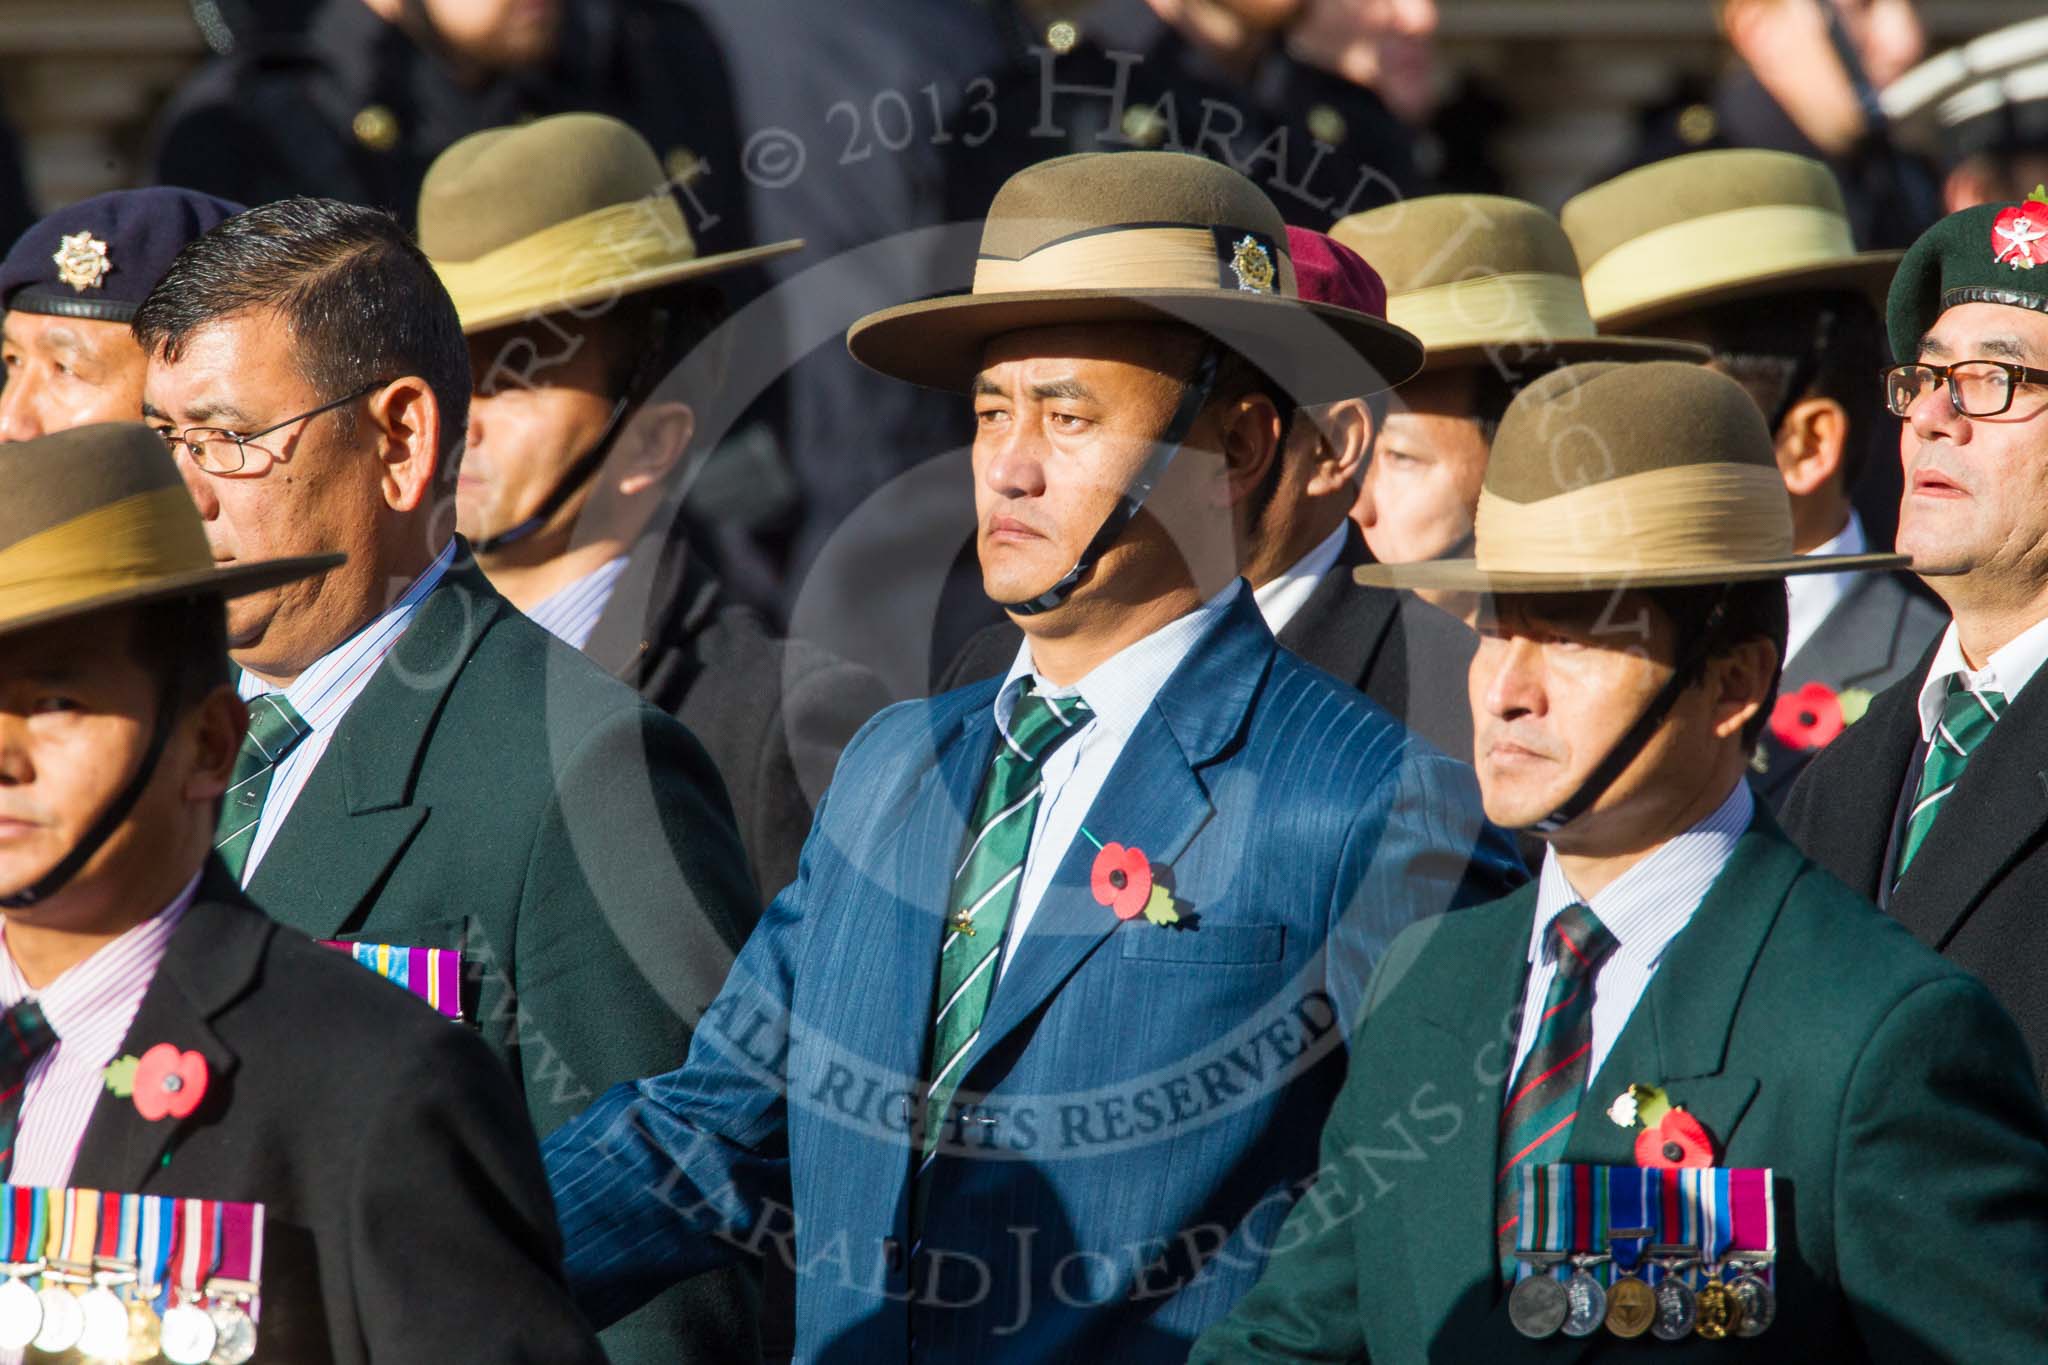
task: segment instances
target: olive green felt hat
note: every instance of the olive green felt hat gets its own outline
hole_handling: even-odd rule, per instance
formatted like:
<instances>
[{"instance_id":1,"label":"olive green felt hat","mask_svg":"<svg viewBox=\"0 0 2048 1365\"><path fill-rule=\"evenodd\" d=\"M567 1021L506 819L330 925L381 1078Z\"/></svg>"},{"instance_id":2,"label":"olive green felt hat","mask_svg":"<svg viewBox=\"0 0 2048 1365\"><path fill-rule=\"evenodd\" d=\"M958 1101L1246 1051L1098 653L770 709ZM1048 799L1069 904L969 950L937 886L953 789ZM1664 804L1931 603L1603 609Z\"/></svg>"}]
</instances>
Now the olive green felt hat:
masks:
<instances>
[{"instance_id":1,"label":"olive green felt hat","mask_svg":"<svg viewBox=\"0 0 2048 1365\"><path fill-rule=\"evenodd\" d=\"M1349 216L1332 227L1330 235L1372 261L1387 286L1387 318L1417 335L1426 349L1424 372L1497 363L1521 371L1585 360L1708 360L1709 349L1669 339L1601 336L1590 313L1571 242L1555 218L1534 204L1497 195L1429 195Z\"/></svg>"},{"instance_id":2,"label":"olive green felt hat","mask_svg":"<svg viewBox=\"0 0 2048 1365\"><path fill-rule=\"evenodd\" d=\"M2048 189L2039 188L2024 202L1983 204L1948 215L1925 232L1906 253L1893 282L1887 305L1887 328L1895 361L1906 364L1917 358L1920 340L1948 307L1971 302L1991 302L2048 314L2048 201Z\"/></svg>"},{"instance_id":3,"label":"olive green felt hat","mask_svg":"<svg viewBox=\"0 0 2048 1365\"><path fill-rule=\"evenodd\" d=\"M1376 586L1519 594L1684 586L1907 565L1899 555L1803 556L1795 553L1790 504L1762 416L1742 386L1704 366L1657 361L1638 364L1587 362L1557 369L1529 383L1507 409L1492 448L1475 520L1473 560L1361 566L1356 581Z\"/></svg>"},{"instance_id":4,"label":"olive green felt hat","mask_svg":"<svg viewBox=\"0 0 2048 1365\"><path fill-rule=\"evenodd\" d=\"M853 324L846 344L857 359L877 371L924 386L966 392L979 369L985 343L1007 332L1045 326L1100 323L1176 323L1196 328L1260 368L1300 403L1326 402L1386 389L1415 374L1423 348L1410 333L1377 317L1299 298L1284 220L1269 199L1243 174L1204 157L1174 152L1081 153L1040 162L1013 175L998 192L986 216L972 291L879 310Z\"/></svg>"},{"instance_id":5,"label":"olive green felt hat","mask_svg":"<svg viewBox=\"0 0 2048 1365\"><path fill-rule=\"evenodd\" d=\"M323 572L345 561L337 553L216 567L197 511L163 439L141 423L103 423L0 446L0 551L0 636L111 608L201 594L232 598Z\"/></svg>"},{"instance_id":6,"label":"olive green felt hat","mask_svg":"<svg viewBox=\"0 0 2048 1365\"><path fill-rule=\"evenodd\" d=\"M1563 206L1560 219L1577 255L1590 311L1602 330L1629 330L1715 303L1796 291L1842 290L1865 293L1878 305L1901 253L1856 251L1839 184L1823 163L1786 152L1737 149L1698 152L1642 166L1577 195Z\"/></svg>"},{"instance_id":7,"label":"olive green felt hat","mask_svg":"<svg viewBox=\"0 0 2048 1365\"><path fill-rule=\"evenodd\" d=\"M802 248L798 240L701 257L653 148L623 121L599 114L570 112L519 126L488 129L460 139L434 160L423 182L419 203L419 240L453 298L465 332L476 332L745 266Z\"/></svg>"}]
</instances>

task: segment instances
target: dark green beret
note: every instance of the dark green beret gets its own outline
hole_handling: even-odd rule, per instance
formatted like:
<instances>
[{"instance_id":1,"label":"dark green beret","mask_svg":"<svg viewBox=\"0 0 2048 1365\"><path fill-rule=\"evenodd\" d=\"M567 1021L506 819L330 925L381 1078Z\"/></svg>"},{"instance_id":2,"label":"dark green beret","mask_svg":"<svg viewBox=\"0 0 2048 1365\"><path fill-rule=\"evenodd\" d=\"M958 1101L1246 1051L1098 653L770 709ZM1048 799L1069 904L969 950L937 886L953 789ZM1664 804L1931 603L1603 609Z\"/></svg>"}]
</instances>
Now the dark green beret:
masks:
<instances>
[{"instance_id":1,"label":"dark green beret","mask_svg":"<svg viewBox=\"0 0 2048 1365\"><path fill-rule=\"evenodd\" d=\"M1946 308L1969 302L1991 302L2048 313L2048 203L2038 187L2035 196L2024 202L1979 205L1949 215L1920 236L1901 261L1888 295L1887 324L1895 362L1906 363L1916 359L1920 342Z\"/></svg>"}]
</instances>

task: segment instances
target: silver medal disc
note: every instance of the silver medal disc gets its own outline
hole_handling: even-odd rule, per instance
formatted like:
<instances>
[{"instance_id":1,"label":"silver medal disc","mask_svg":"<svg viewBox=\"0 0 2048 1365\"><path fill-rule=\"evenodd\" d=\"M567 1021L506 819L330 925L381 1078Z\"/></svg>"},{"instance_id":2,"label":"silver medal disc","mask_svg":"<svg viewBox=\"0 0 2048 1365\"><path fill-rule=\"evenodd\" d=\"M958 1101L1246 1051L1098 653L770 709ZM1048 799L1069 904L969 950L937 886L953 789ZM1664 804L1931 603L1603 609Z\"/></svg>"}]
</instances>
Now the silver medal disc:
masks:
<instances>
[{"instance_id":1,"label":"silver medal disc","mask_svg":"<svg viewBox=\"0 0 2048 1365\"><path fill-rule=\"evenodd\" d=\"M1742 1318L1735 1330L1736 1337L1747 1338L1757 1336L1770 1326L1775 1316L1775 1294L1771 1287L1759 1276L1745 1272L1730 1282L1728 1288L1742 1306Z\"/></svg>"},{"instance_id":2,"label":"silver medal disc","mask_svg":"<svg viewBox=\"0 0 2048 1365\"><path fill-rule=\"evenodd\" d=\"M216 1305L210 1311L217 1333L216 1344L208 1365L245 1365L256 1354L256 1324L241 1306L229 1303Z\"/></svg>"},{"instance_id":3,"label":"silver medal disc","mask_svg":"<svg viewBox=\"0 0 2048 1365\"><path fill-rule=\"evenodd\" d=\"M0 1348L19 1350L25 1348L36 1339L41 1327L42 1308L36 1292L21 1279L9 1278L0 1287Z\"/></svg>"},{"instance_id":4,"label":"silver medal disc","mask_svg":"<svg viewBox=\"0 0 2048 1365\"><path fill-rule=\"evenodd\" d=\"M39 1351L56 1354L68 1351L77 1345L86 1324L79 1296L66 1287L52 1284L42 1289L37 1295L42 1311L41 1327L31 1344Z\"/></svg>"},{"instance_id":5,"label":"silver medal disc","mask_svg":"<svg viewBox=\"0 0 2048 1365\"><path fill-rule=\"evenodd\" d=\"M1515 1328L1526 1337L1541 1339L1552 1336L1563 1326L1569 1313L1569 1304L1565 1287L1546 1270L1534 1274L1518 1283L1509 1295L1508 1306L1510 1319Z\"/></svg>"},{"instance_id":6,"label":"silver medal disc","mask_svg":"<svg viewBox=\"0 0 2048 1365\"><path fill-rule=\"evenodd\" d=\"M210 1315L203 1309L191 1303L180 1303L167 1311L162 1317L160 1347L162 1355L174 1365L208 1365L217 1341L217 1329Z\"/></svg>"},{"instance_id":7,"label":"silver medal disc","mask_svg":"<svg viewBox=\"0 0 2048 1365\"><path fill-rule=\"evenodd\" d=\"M1564 1284L1569 1310L1561 1330L1570 1337L1586 1337L1599 1330L1605 1323L1608 1307L1606 1291L1597 1278L1580 1268Z\"/></svg>"},{"instance_id":8,"label":"silver medal disc","mask_svg":"<svg viewBox=\"0 0 2048 1365\"><path fill-rule=\"evenodd\" d=\"M127 1306L113 1291L102 1285L89 1290L79 1301L83 1325L77 1344L78 1353L90 1358L116 1360L127 1358L129 1340L129 1316Z\"/></svg>"},{"instance_id":9,"label":"silver medal disc","mask_svg":"<svg viewBox=\"0 0 2048 1365\"><path fill-rule=\"evenodd\" d=\"M1663 1279L1655 1288L1657 1312L1651 1328L1652 1334L1662 1341L1673 1342L1685 1339L1694 1331L1697 1313L1695 1292L1683 1280L1673 1275Z\"/></svg>"}]
</instances>

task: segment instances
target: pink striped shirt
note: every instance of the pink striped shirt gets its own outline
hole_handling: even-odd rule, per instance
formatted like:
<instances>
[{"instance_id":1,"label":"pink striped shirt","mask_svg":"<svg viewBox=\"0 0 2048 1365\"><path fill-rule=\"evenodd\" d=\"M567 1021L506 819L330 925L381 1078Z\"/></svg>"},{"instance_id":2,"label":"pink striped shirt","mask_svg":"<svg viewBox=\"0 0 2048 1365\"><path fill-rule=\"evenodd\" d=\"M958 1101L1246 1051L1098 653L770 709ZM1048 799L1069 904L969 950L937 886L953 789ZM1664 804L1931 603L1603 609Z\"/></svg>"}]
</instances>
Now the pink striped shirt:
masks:
<instances>
[{"instance_id":1,"label":"pink striped shirt","mask_svg":"<svg viewBox=\"0 0 2048 1365\"><path fill-rule=\"evenodd\" d=\"M29 1070L9 1184L59 1187L68 1183L73 1162L92 1112L104 1088L103 1069L116 1057L180 920L194 899L199 879L196 874L169 906L68 969L40 991L31 991L10 952L0 952L0 1009L34 996L59 1039Z\"/></svg>"}]
</instances>

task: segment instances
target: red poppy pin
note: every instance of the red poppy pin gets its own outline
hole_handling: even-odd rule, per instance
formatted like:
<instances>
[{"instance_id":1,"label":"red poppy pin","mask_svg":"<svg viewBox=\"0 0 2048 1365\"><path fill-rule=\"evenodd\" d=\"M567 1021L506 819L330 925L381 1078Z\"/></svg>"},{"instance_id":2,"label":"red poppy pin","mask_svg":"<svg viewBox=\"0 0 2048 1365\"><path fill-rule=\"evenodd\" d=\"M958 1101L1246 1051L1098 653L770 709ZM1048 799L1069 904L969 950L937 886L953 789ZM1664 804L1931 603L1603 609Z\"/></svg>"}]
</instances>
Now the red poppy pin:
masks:
<instances>
[{"instance_id":1,"label":"red poppy pin","mask_svg":"<svg viewBox=\"0 0 2048 1365\"><path fill-rule=\"evenodd\" d=\"M1794 692L1780 696L1773 709L1769 725L1773 736L1786 747L1795 751L1808 751L1825 747L1866 712L1872 696L1866 689L1850 688L1837 693L1821 682L1811 681Z\"/></svg>"},{"instance_id":2,"label":"red poppy pin","mask_svg":"<svg viewBox=\"0 0 2048 1365\"><path fill-rule=\"evenodd\" d=\"M128 1054L116 1059L103 1070L106 1088L116 1095L131 1098L139 1114L152 1122L168 1117L182 1119L191 1115L203 1101L210 1073L204 1056L196 1051L182 1051L170 1043L160 1043L147 1050L140 1058Z\"/></svg>"},{"instance_id":3,"label":"red poppy pin","mask_svg":"<svg viewBox=\"0 0 2048 1365\"><path fill-rule=\"evenodd\" d=\"M1091 889L1098 903L1111 909L1120 920L1134 919L1142 913L1149 922L1160 925L1174 924L1181 919L1172 895L1158 882L1149 859L1141 849L1113 842L1103 843L1087 835L1099 850L1091 870Z\"/></svg>"},{"instance_id":4,"label":"red poppy pin","mask_svg":"<svg viewBox=\"0 0 2048 1365\"><path fill-rule=\"evenodd\" d=\"M1641 1127L1635 1142L1635 1158L1638 1165L1647 1168L1704 1167L1714 1164L1713 1140L1704 1126L1683 1107L1671 1104L1664 1091L1654 1086L1633 1084L1607 1109L1610 1120L1625 1128Z\"/></svg>"},{"instance_id":5,"label":"red poppy pin","mask_svg":"<svg viewBox=\"0 0 2048 1365\"><path fill-rule=\"evenodd\" d=\"M2014 270L2029 269L2048 262L2048 228L2048 188L2038 184L2033 194L2021 204L2007 207L1996 215L1992 227L1993 262L2006 264Z\"/></svg>"}]
</instances>

